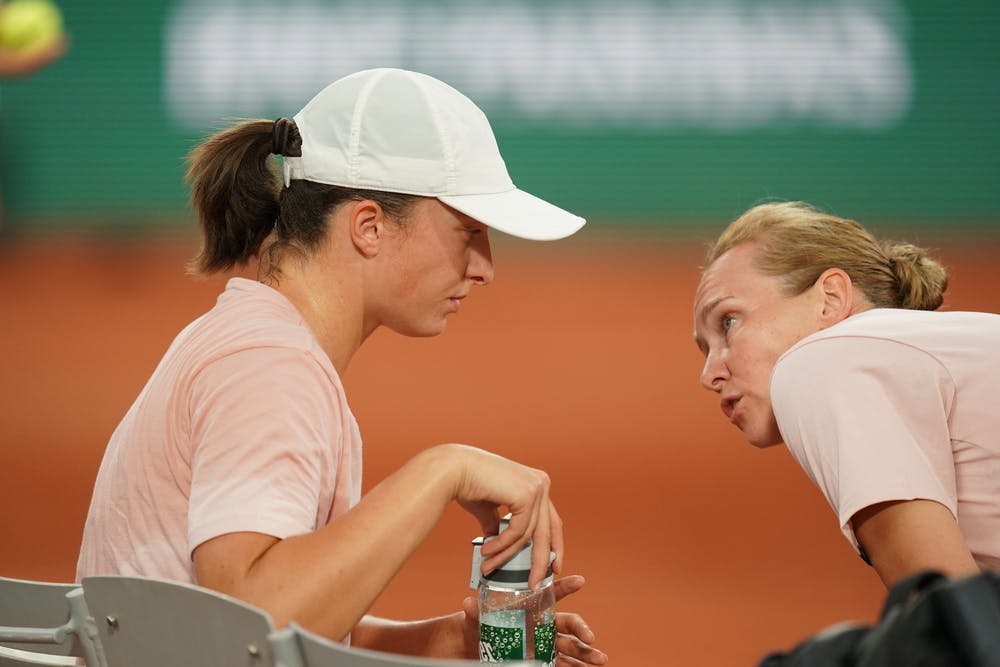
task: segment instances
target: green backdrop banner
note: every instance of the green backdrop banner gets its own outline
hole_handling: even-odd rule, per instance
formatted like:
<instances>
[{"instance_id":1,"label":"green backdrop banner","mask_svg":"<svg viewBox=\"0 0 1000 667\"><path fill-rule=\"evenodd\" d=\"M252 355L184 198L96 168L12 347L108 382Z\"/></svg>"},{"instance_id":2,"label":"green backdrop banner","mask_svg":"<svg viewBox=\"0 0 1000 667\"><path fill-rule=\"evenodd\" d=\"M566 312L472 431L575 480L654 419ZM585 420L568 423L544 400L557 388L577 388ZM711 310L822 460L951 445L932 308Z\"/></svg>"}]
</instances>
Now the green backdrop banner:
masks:
<instances>
[{"instance_id":1,"label":"green backdrop banner","mask_svg":"<svg viewBox=\"0 0 1000 667\"><path fill-rule=\"evenodd\" d=\"M186 1L61 0L72 46L64 59L31 77L4 81L0 93L0 154L6 228L21 231L74 227L133 230L188 224L183 156L202 137L231 118L291 116L322 86L345 73L373 66L397 66L424 71L455 85L488 111L515 183L602 224L629 222L668 229L699 222L719 223L764 198L805 199L844 215L887 224L993 225L1000 217L1000 4L993 0L683 0L506 0L354 0Z\"/></svg>"}]
</instances>

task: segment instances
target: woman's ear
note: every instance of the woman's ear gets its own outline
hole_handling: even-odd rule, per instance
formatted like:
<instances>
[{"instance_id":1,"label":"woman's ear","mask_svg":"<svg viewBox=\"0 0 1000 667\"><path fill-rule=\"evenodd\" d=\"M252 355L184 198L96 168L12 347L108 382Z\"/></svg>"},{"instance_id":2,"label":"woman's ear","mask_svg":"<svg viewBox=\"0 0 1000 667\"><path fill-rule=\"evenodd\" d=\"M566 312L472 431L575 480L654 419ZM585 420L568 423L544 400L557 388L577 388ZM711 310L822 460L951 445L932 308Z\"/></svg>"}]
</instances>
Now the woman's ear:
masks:
<instances>
[{"instance_id":1,"label":"woman's ear","mask_svg":"<svg viewBox=\"0 0 1000 667\"><path fill-rule=\"evenodd\" d=\"M350 204L348 211L348 219L349 233L354 246L364 257L373 257L377 255L385 238L387 227L386 214L377 202L370 200L362 200Z\"/></svg>"},{"instance_id":2,"label":"woman's ear","mask_svg":"<svg viewBox=\"0 0 1000 667\"><path fill-rule=\"evenodd\" d=\"M855 301L855 291L850 276L840 268L830 268L823 272L815 284L819 288L822 300L822 309L820 315L820 320L823 327L829 327L849 317L853 312Z\"/></svg>"}]
</instances>

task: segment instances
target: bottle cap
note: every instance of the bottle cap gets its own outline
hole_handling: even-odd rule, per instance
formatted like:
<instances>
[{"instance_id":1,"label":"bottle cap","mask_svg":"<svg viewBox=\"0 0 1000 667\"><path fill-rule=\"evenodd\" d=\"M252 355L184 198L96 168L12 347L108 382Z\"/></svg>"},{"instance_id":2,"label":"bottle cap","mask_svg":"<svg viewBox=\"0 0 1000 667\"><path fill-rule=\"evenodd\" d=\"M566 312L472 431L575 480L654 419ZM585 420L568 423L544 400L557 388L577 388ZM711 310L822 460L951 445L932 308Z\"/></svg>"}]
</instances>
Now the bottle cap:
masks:
<instances>
[{"instance_id":1,"label":"bottle cap","mask_svg":"<svg viewBox=\"0 0 1000 667\"><path fill-rule=\"evenodd\" d=\"M531 567L531 557L532 545L530 541L510 559L491 572L482 576L488 581L507 585L513 588L528 588L528 583ZM553 576L552 565L555 558L555 552L550 552L549 562L545 576L545 584ZM492 538L487 538L487 542Z\"/></svg>"},{"instance_id":2,"label":"bottle cap","mask_svg":"<svg viewBox=\"0 0 1000 667\"><path fill-rule=\"evenodd\" d=\"M520 589L529 589L528 583L531 567L531 558L532 544L529 540L515 555L488 574L481 574L481 566L482 562L481 549L485 543L496 538L496 535L486 537L477 537L473 542L474 547L470 588L477 588L481 579L503 585L505 587ZM553 575L552 566L556 556L555 552L550 552L549 562L543 583L549 583ZM509 514L500 521L500 533L509 526Z\"/></svg>"}]
</instances>

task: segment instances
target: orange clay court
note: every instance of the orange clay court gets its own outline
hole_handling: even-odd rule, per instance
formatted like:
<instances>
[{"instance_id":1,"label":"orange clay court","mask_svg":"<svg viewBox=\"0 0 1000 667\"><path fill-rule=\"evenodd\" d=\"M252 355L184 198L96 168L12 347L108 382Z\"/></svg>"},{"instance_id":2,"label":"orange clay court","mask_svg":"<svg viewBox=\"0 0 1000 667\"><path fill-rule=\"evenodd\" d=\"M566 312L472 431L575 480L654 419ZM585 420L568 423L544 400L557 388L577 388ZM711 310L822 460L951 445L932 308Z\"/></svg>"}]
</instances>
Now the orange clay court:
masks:
<instances>
[{"instance_id":1,"label":"orange clay court","mask_svg":"<svg viewBox=\"0 0 1000 667\"><path fill-rule=\"evenodd\" d=\"M552 245L497 239L497 281L474 292L442 338L418 340L378 331L355 359L344 380L365 440L365 487L369 488L422 447L449 440L474 444L548 471L566 528L568 571L586 575L588 586L561 606L584 614L614 665L753 665L760 657L840 620L874 620L884 595L881 584L844 541L825 502L781 446L761 452L746 444L720 414L716 399L697 385L701 356L692 341L690 307L705 239L682 240L663 235L613 237L595 231ZM196 251L193 237L134 240L37 240L0 246L0 401L0 436L4 457L0 490L0 575L71 581L91 488L106 441L176 332L212 304L223 280L196 281L182 274L186 259ZM454 612L467 592L471 541L480 531L472 518L451 507L437 529L381 597L374 611L387 616L413 617ZM978 244L913 239L936 249L952 273L945 308L1000 311L1000 239Z\"/></svg>"}]
</instances>

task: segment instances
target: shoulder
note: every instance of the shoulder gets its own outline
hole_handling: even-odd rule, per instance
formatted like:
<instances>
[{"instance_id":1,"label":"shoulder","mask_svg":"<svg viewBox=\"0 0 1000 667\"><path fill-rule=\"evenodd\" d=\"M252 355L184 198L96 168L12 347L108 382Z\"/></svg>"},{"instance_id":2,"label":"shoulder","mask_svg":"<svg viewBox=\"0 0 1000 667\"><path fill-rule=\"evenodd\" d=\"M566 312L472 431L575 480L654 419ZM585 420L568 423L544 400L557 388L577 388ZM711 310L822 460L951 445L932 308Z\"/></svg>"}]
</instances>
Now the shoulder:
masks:
<instances>
[{"instance_id":1,"label":"shoulder","mask_svg":"<svg viewBox=\"0 0 1000 667\"><path fill-rule=\"evenodd\" d=\"M878 309L861 313L828 328L803 338L781 355L776 363L775 376L796 376L796 370L823 370L828 373L848 372L857 366L884 365L890 358L902 356L912 361L935 363L933 346L929 345L926 336L914 335L914 331L926 331L928 316L941 314L899 309Z\"/></svg>"},{"instance_id":2,"label":"shoulder","mask_svg":"<svg viewBox=\"0 0 1000 667\"><path fill-rule=\"evenodd\" d=\"M950 323L934 317L942 314L919 311L880 309L859 314L841 323L803 339L783 354L776 363L771 380L772 398L776 411L793 406L800 409L809 403L828 401L835 395L838 405L867 400L874 394L897 393L902 396L918 393L933 396L951 395L954 383L949 369L939 353L939 344L932 327Z\"/></svg>"},{"instance_id":3,"label":"shoulder","mask_svg":"<svg viewBox=\"0 0 1000 667\"><path fill-rule=\"evenodd\" d=\"M786 352L785 356L817 343L848 339L861 348L866 345L878 346L877 342L905 345L932 354L943 346L953 346L956 341L963 346L975 346L980 338L987 337L991 340L1000 333L1000 315L992 313L957 311L928 311L888 308L881 308L858 313L833 326L805 337Z\"/></svg>"},{"instance_id":4,"label":"shoulder","mask_svg":"<svg viewBox=\"0 0 1000 667\"><path fill-rule=\"evenodd\" d=\"M921 311L902 309L873 309L853 316L833 326L804 338L786 351L776 363L775 374L777 380L789 380L804 371L823 369L826 374L850 374L859 368L885 368L895 364L893 376L901 377L912 371L923 368L949 374L957 367L965 367L964 357L1000 358L996 342L1000 336L1000 315L981 312L941 311Z\"/></svg>"},{"instance_id":5,"label":"shoulder","mask_svg":"<svg viewBox=\"0 0 1000 667\"><path fill-rule=\"evenodd\" d=\"M243 371L264 371L267 376L293 372L297 369L317 371L339 388L340 380L332 364L311 330L292 303L274 289L251 280L235 278L230 280L214 307L188 328L177 341L189 352L196 375L211 365L231 365Z\"/></svg>"},{"instance_id":6,"label":"shoulder","mask_svg":"<svg viewBox=\"0 0 1000 667\"><path fill-rule=\"evenodd\" d=\"M182 405L195 433L214 433L220 442L233 441L232 434L242 434L236 441L255 442L278 436L280 441L287 441L286 449L309 451L324 451L332 439L339 438L351 417L346 394L335 373L309 353L295 348L276 346L255 346L234 351L206 362L192 379ZM199 441L214 439L200 436Z\"/></svg>"},{"instance_id":7,"label":"shoulder","mask_svg":"<svg viewBox=\"0 0 1000 667\"><path fill-rule=\"evenodd\" d=\"M306 347L313 345L316 341L304 319L295 307L283 294L268 286L255 281L234 277L228 283L225 290L220 296L215 307L206 316L221 328L238 331L243 341Z\"/></svg>"}]
</instances>

